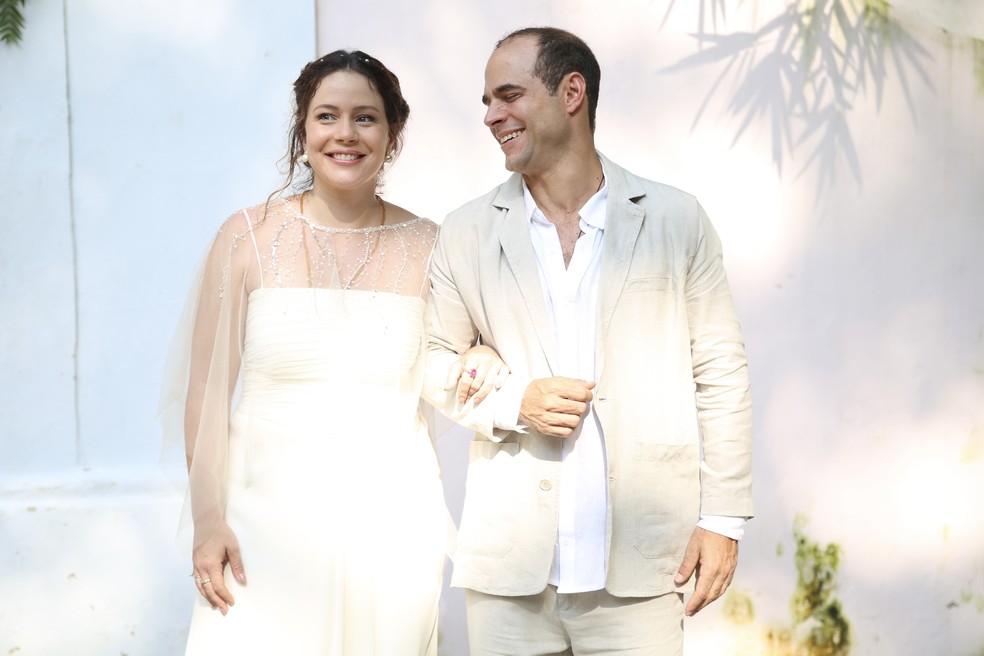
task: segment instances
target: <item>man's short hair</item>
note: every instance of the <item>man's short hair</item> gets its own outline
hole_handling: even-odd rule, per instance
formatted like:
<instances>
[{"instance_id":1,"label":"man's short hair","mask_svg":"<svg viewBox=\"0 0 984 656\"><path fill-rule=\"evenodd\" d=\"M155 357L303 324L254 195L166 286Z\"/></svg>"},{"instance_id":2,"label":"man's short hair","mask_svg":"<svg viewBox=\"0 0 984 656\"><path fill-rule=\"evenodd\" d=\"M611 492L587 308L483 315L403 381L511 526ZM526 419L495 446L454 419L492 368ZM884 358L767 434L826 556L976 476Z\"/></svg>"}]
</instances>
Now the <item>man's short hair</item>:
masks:
<instances>
[{"instance_id":1,"label":"man's short hair","mask_svg":"<svg viewBox=\"0 0 984 656\"><path fill-rule=\"evenodd\" d=\"M571 33L561 29L550 27L529 27L514 31L496 43L496 49L517 38L529 37L537 41L538 51L532 74L543 83L551 95L555 95L564 76L572 72L580 73L584 77L587 87L589 125L593 134L595 127L601 73L599 64L592 51L582 39Z\"/></svg>"}]
</instances>

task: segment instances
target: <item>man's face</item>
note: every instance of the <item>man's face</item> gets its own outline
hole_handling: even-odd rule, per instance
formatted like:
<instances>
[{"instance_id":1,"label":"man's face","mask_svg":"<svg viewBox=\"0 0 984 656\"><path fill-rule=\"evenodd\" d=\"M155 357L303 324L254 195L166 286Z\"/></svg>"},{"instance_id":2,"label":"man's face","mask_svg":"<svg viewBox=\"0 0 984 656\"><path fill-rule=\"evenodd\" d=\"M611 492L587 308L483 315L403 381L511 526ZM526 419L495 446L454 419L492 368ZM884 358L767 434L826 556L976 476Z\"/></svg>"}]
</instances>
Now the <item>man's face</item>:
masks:
<instances>
[{"instance_id":1,"label":"man's face","mask_svg":"<svg viewBox=\"0 0 984 656\"><path fill-rule=\"evenodd\" d=\"M567 140L569 127L561 96L551 96L544 84L532 74L538 49L535 39L522 37L508 41L493 52L486 66L483 102L488 107L484 121L504 153L508 170L531 176L540 175L556 163Z\"/></svg>"}]
</instances>

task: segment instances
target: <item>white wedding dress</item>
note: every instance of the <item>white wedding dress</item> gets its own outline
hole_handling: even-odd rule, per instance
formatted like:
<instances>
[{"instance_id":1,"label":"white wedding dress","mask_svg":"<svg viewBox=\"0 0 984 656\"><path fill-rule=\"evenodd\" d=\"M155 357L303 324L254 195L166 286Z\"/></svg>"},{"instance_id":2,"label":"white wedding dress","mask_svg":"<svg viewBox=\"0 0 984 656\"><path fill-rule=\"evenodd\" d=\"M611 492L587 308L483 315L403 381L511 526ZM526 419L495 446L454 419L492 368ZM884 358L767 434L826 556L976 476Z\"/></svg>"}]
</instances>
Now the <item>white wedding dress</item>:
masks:
<instances>
[{"instance_id":1,"label":"white wedding dress","mask_svg":"<svg viewBox=\"0 0 984 656\"><path fill-rule=\"evenodd\" d=\"M433 655L437 653L437 616L449 524L434 447L418 406L426 341L424 320L427 266L437 227L423 218L367 231L324 231L307 221L287 202L258 222L259 209L244 213L246 233L232 228L235 217L223 229L232 236L220 297L234 306L236 257L246 257L262 264L244 274L245 286L259 282L242 295L240 377L241 397L230 417L225 456L225 520L239 541L248 584L240 585L226 567L224 582L236 600L225 617L199 596L193 613L187 655Z\"/></svg>"}]
</instances>

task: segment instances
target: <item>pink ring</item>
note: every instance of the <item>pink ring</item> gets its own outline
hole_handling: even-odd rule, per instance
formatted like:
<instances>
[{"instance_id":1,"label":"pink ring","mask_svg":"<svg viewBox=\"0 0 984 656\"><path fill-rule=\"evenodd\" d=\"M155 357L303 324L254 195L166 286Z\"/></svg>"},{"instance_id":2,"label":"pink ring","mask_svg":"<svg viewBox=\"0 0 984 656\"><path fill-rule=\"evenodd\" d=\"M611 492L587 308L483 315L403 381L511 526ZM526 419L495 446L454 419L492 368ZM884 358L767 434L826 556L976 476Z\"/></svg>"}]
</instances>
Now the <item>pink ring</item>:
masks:
<instances>
[{"instance_id":1,"label":"pink ring","mask_svg":"<svg viewBox=\"0 0 984 656\"><path fill-rule=\"evenodd\" d=\"M475 378L477 374L477 370L473 368L468 372L471 379L473 379Z\"/></svg>"}]
</instances>

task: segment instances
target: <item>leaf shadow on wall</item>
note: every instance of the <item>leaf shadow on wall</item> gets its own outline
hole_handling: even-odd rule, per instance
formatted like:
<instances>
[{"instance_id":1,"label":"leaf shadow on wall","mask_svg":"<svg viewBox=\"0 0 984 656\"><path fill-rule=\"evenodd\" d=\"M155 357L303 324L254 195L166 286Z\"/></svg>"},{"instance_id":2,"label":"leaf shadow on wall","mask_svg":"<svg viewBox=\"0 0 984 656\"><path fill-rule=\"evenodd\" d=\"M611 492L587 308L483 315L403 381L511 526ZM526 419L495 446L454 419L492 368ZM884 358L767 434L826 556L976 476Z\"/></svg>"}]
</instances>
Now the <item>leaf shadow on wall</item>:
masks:
<instances>
[{"instance_id":1,"label":"leaf shadow on wall","mask_svg":"<svg viewBox=\"0 0 984 656\"><path fill-rule=\"evenodd\" d=\"M838 162L844 161L860 188L862 165L847 118L856 101L873 91L880 109L886 83L893 78L901 86L912 117L916 122L914 85L917 81L932 90L933 86L924 64L932 59L926 49L892 17L885 0L796 0L756 30L724 33L717 29L726 22L724 0L701 0L697 31L698 52L663 69L662 73L677 73L703 66L724 65L696 115L691 129L704 117L713 98L730 87L727 112L739 121L732 144L736 143L755 121L766 120L769 124L772 160L781 175L786 160L802 148L810 151L797 176L814 167L818 173L817 196L834 183ZM673 11L674 0L666 12Z\"/></svg>"}]
</instances>

